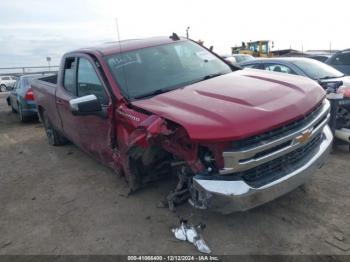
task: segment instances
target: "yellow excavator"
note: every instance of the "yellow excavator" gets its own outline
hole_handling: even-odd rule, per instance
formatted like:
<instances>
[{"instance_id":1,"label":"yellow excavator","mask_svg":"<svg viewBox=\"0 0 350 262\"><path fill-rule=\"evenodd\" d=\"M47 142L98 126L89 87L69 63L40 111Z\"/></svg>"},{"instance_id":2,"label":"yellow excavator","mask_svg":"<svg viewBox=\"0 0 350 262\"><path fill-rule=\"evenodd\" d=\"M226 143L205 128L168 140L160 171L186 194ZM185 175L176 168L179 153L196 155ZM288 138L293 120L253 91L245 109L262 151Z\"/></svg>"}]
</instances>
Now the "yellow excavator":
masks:
<instances>
[{"instance_id":1,"label":"yellow excavator","mask_svg":"<svg viewBox=\"0 0 350 262\"><path fill-rule=\"evenodd\" d=\"M269 40L258 40L258 41L242 42L242 46L236 47L232 47L232 54L246 54L251 55L255 57L272 57L273 55L271 52L271 48L275 47L274 46L274 42Z\"/></svg>"}]
</instances>

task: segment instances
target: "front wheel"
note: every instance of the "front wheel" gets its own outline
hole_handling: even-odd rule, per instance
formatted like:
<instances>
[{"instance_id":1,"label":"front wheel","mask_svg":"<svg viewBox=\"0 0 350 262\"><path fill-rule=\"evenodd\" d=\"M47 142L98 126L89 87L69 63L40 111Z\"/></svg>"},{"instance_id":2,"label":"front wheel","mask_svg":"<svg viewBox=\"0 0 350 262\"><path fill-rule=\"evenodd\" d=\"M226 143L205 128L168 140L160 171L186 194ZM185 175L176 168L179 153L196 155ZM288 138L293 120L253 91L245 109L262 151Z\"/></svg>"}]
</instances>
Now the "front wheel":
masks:
<instances>
[{"instance_id":1,"label":"front wheel","mask_svg":"<svg viewBox=\"0 0 350 262\"><path fill-rule=\"evenodd\" d=\"M1 85L0 88L1 93L2 92L6 92L7 90L7 89L6 85Z\"/></svg>"},{"instance_id":2,"label":"front wheel","mask_svg":"<svg viewBox=\"0 0 350 262\"><path fill-rule=\"evenodd\" d=\"M56 130L55 129L52 125L49 119L46 111L45 110L42 114L42 117L44 126L47 136L49 144L54 146L58 146L66 144L68 141L67 139Z\"/></svg>"}]
</instances>

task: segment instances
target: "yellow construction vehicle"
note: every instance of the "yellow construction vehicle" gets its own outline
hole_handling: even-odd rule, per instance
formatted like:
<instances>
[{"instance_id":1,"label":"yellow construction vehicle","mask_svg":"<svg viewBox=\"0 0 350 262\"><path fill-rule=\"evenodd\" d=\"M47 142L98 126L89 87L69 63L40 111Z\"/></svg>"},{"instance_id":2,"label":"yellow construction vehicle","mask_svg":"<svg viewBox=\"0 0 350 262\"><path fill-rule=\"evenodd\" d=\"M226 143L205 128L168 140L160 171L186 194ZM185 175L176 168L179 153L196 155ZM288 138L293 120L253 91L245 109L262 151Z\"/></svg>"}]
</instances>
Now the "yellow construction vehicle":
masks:
<instances>
[{"instance_id":1,"label":"yellow construction vehicle","mask_svg":"<svg viewBox=\"0 0 350 262\"><path fill-rule=\"evenodd\" d=\"M274 45L273 41L267 40L259 40L257 41L251 41L246 43L242 42L242 46L238 47L232 47L232 54L246 54L251 55L255 57L270 57L272 56L271 49Z\"/></svg>"}]
</instances>

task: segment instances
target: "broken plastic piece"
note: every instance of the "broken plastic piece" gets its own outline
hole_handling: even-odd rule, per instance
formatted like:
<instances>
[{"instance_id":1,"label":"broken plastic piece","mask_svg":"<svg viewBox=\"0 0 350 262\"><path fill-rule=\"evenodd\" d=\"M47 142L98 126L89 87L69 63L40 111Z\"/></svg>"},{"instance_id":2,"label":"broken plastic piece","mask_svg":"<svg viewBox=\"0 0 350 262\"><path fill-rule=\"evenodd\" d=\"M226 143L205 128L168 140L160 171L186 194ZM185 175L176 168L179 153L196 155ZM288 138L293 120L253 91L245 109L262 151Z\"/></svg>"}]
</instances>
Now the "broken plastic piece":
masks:
<instances>
[{"instance_id":1,"label":"broken plastic piece","mask_svg":"<svg viewBox=\"0 0 350 262\"><path fill-rule=\"evenodd\" d=\"M181 229L183 228L174 228L176 229L172 229L172 231L177 239L179 240L186 241L186 239L187 239L185 234L183 230Z\"/></svg>"},{"instance_id":2,"label":"broken plastic piece","mask_svg":"<svg viewBox=\"0 0 350 262\"><path fill-rule=\"evenodd\" d=\"M172 231L177 239L179 240L186 241L186 240L191 243L196 247L198 251L203 253L210 254L211 252L210 248L207 245L199 232L205 228L205 225L201 224L194 226L190 224L188 224L187 220L181 220L180 222L180 226L176 228L173 228Z\"/></svg>"},{"instance_id":3,"label":"broken plastic piece","mask_svg":"<svg viewBox=\"0 0 350 262\"><path fill-rule=\"evenodd\" d=\"M197 239L199 238L198 234L196 230L193 226L188 226L186 229L186 235L187 239L190 243L194 243L196 240Z\"/></svg>"},{"instance_id":4,"label":"broken plastic piece","mask_svg":"<svg viewBox=\"0 0 350 262\"><path fill-rule=\"evenodd\" d=\"M211 250L210 249L202 238L199 239L194 242L195 247L196 245L197 250L198 250L203 253L210 254L211 252Z\"/></svg>"}]
</instances>

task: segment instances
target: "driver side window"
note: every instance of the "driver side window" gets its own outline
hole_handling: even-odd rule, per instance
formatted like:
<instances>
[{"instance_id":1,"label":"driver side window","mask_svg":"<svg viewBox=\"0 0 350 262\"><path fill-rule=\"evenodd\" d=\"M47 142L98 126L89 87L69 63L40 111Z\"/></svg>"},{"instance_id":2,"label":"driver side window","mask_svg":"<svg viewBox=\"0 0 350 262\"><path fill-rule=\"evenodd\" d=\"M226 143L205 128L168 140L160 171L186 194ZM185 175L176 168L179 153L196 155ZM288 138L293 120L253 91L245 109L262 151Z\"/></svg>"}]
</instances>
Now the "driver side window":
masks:
<instances>
[{"instance_id":1,"label":"driver side window","mask_svg":"<svg viewBox=\"0 0 350 262\"><path fill-rule=\"evenodd\" d=\"M79 58L78 68L77 83L77 93L78 97L80 97L92 94L96 95L96 96L103 105L107 105L109 101L108 97L102 84L93 66L90 62L90 61L84 58Z\"/></svg>"},{"instance_id":2,"label":"driver side window","mask_svg":"<svg viewBox=\"0 0 350 262\"><path fill-rule=\"evenodd\" d=\"M65 90L66 90L73 95L76 95L75 75L76 69L76 58L72 57L73 58L67 58L65 61L64 74L63 85Z\"/></svg>"}]
</instances>

